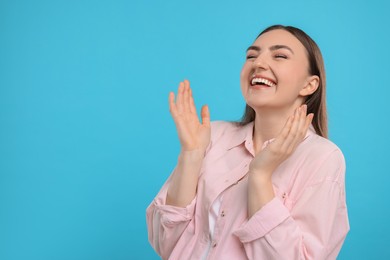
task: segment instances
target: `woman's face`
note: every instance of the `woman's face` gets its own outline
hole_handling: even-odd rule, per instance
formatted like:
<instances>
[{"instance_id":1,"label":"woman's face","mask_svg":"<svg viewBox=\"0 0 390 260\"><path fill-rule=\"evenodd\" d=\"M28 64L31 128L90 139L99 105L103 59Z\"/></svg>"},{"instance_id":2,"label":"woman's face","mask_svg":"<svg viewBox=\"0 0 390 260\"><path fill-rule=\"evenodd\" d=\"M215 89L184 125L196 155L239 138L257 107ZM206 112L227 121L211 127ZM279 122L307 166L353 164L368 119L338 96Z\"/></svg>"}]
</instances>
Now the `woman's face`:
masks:
<instances>
[{"instance_id":1,"label":"woman's face","mask_svg":"<svg viewBox=\"0 0 390 260\"><path fill-rule=\"evenodd\" d=\"M303 90L312 79L308 72L308 60L305 48L296 37L284 30L280 29L276 29L265 33L256 39L252 46L247 49L247 57L241 72L241 87L243 95L248 105L255 110L267 108L288 110L293 109L303 103L306 92Z\"/></svg>"}]
</instances>

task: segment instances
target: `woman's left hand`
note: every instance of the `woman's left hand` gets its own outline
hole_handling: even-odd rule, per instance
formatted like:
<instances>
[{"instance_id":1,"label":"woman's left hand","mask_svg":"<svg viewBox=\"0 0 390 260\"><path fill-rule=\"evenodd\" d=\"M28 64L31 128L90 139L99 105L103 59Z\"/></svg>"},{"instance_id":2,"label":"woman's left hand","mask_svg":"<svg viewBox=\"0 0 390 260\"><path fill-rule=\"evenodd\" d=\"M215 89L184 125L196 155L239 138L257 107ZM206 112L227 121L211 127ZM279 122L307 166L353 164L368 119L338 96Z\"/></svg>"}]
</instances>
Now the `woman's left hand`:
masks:
<instances>
[{"instance_id":1,"label":"woman's left hand","mask_svg":"<svg viewBox=\"0 0 390 260\"><path fill-rule=\"evenodd\" d=\"M249 171L252 174L259 175L267 180L271 179L272 174L276 168L294 152L299 143L303 140L310 125L314 115L312 114L307 115L307 105L303 105L295 110L294 115L290 116L282 130L272 143L271 143L258 154L255 157L250 164Z\"/></svg>"}]
</instances>

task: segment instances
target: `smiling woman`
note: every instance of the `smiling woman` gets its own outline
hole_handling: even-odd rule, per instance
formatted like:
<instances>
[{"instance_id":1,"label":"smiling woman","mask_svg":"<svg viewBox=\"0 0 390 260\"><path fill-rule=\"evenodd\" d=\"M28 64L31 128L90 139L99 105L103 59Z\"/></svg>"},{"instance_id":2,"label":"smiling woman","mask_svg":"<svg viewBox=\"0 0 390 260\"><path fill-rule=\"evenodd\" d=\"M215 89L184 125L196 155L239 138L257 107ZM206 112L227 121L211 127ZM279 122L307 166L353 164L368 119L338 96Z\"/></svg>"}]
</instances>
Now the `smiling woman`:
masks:
<instances>
[{"instance_id":1,"label":"smiling woman","mask_svg":"<svg viewBox=\"0 0 390 260\"><path fill-rule=\"evenodd\" d=\"M260 54L261 48L255 44L263 34L276 30L281 30L285 32L284 36L296 36L291 38L298 46L295 47L300 50L300 46L304 48L305 55L300 54L300 58L305 58L296 64L297 67L302 67L302 63L309 63L307 66L309 74L318 77L317 89L313 93L308 95L304 103L308 106L308 112L314 114L313 121L313 126L318 134L326 138L328 135L327 123L326 102L325 91L326 81L324 64L321 52L316 43L305 33L300 29L289 26L274 25L268 28L261 33L255 43L247 49L247 60L253 61ZM269 50L276 60L296 58L296 56L292 48L286 45L277 44L269 47ZM254 120L255 116L255 112L248 104L242 121L244 125ZM254 76L251 83L253 85L253 80L257 80ZM275 84L272 79L270 81Z\"/></svg>"},{"instance_id":2,"label":"smiling woman","mask_svg":"<svg viewBox=\"0 0 390 260\"><path fill-rule=\"evenodd\" d=\"M147 210L149 240L156 251L163 259L336 259L349 228L345 196L345 164L343 154L337 146L327 139L327 127L325 99L325 73L321 54L315 42L300 29L278 25L265 29L247 50L247 57L241 72L241 90L247 104L245 113L241 122L211 122L208 106L202 106L200 122L197 115L189 82L185 81L180 83L176 100L173 92L169 94L170 111L177 128L181 149L177 166Z\"/></svg>"}]
</instances>

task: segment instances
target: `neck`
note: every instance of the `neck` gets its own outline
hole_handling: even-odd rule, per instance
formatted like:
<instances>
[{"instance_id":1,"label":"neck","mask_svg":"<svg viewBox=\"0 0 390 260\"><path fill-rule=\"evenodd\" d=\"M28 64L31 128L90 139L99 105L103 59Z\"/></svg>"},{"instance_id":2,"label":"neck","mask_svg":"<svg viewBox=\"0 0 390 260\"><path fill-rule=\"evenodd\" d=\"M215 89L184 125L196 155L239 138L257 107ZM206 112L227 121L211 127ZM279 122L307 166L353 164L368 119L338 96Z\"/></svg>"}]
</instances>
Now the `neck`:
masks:
<instances>
[{"instance_id":1,"label":"neck","mask_svg":"<svg viewBox=\"0 0 390 260\"><path fill-rule=\"evenodd\" d=\"M295 107L290 107L292 108L278 110L272 109L266 110L268 109L262 109L256 112L255 121L254 119L253 141L254 149L256 154L260 151L263 145L266 141L274 138L280 133L284 126L289 116L293 114Z\"/></svg>"}]
</instances>

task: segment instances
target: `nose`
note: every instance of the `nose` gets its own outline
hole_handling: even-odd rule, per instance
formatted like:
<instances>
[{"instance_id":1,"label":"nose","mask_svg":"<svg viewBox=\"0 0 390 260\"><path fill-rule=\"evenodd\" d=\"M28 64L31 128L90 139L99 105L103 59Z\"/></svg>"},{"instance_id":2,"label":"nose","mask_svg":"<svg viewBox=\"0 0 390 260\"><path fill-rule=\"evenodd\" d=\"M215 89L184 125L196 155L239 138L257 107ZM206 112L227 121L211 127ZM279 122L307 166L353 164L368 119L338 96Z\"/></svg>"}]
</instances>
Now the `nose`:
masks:
<instances>
[{"instance_id":1,"label":"nose","mask_svg":"<svg viewBox=\"0 0 390 260\"><path fill-rule=\"evenodd\" d=\"M264 55L259 54L254 61L253 64L254 69L268 69L268 64Z\"/></svg>"}]
</instances>

